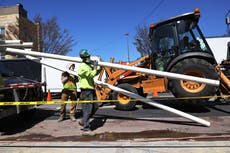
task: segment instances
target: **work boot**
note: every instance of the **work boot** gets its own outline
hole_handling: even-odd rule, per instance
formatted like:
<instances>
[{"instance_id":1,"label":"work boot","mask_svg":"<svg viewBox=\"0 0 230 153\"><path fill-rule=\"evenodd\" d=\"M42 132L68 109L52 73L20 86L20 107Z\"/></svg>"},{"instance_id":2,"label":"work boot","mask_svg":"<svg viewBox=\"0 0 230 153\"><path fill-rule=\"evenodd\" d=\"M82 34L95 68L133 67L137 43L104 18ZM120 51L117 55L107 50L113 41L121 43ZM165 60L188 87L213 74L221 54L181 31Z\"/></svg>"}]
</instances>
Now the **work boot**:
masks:
<instances>
[{"instance_id":1,"label":"work boot","mask_svg":"<svg viewBox=\"0 0 230 153\"><path fill-rule=\"evenodd\" d=\"M78 124L83 127L83 125L82 121L79 121Z\"/></svg>"},{"instance_id":2,"label":"work boot","mask_svg":"<svg viewBox=\"0 0 230 153\"><path fill-rule=\"evenodd\" d=\"M76 122L76 118L74 116L70 116L70 120L73 122Z\"/></svg>"},{"instance_id":3,"label":"work boot","mask_svg":"<svg viewBox=\"0 0 230 153\"><path fill-rule=\"evenodd\" d=\"M86 132L90 132L91 131L90 127L85 127L80 129L82 130L80 131Z\"/></svg>"},{"instance_id":4,"label":"work boot","mask_svg":"<svg viewBox=\"0 0 230 153\"><path fill-rule=\"evenodd\" d=\"M59 122L66 120L65 119L65 117L58 117L60 118L56 121Z\"/></svg>"}]
</instances>

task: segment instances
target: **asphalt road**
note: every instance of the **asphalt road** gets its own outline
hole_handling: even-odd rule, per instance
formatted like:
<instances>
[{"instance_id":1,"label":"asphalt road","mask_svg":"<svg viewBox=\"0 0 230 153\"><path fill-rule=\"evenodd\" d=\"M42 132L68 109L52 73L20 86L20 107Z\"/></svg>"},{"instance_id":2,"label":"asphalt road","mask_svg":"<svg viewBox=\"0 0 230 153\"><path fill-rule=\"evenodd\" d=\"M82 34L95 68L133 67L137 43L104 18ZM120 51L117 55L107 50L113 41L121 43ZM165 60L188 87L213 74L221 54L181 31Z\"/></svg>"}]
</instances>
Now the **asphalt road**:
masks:
<instances>
[{"instance_id":1,"label":"asphalt road","mask_svg":"<svg viewBox=\"0 0 230 153\"><path fill-rule=\"evenodd\" d=\"M155 101L159 103L181 111L198 117L220 117L229 116L230 114L230 102L223 102L225 103L208 101L199 103L195 103L186 102L178 100L172 100L168 101L164 100L157 100ZM163 118L169 118L178 117L178 115L166 111L147 104L139 103L133 110L129 111L125 111L117 110L113 104L105 104L101 107L99 109L95 115L96 117L115 118L129 118L138 119ZM31 112L20 115L19 116L19 117L23 117L27 116L29 113L29 119L30 117L32 118L30 119L42 117L41 116L47 120L57 120L59 116L59 111L58 109L59 105L39 105L35 112ZM81 114L80 110L77 110L76 114L76 118L81 118ZM67 112L69 111L69 107L67 104Z\"/></svg>"},{"instance_id":2,"label":"asphalt road","mask_svg":"<svg viewBox=\"0 0 230 153\"><path fill-rule=\"evenodd\" d=\"M194 149L201 152L209 151L220 151L224 152L228 151L230 136L230 115L230 107L229 102L223 103L206 102L198 104L194 104L178 101L158 101L158 102L211 122L211 127L205 127L176 115L154 107L146 105L138 105L133 111L121 111L114 109L114 105L105 105L99 109L92 120L91 124L93 131L86 135L81 131L77 122L71 122L69 119L59 123L57 121L59 114L58 105L42 105L37 108L36 111L14 116L0 120L0 151L7 152L37 152L42 151L55 152L70 151L81 152L87 148L91 148L88 152L96 150L100 152L127 152L165 151L169 148L173 148L170 152L177 152L181 150L188 152ZM79 121L81 117L81 113L79 110L75 115ZM205 146L200 145L201 140ZM158 142L162 142L159 147ZM67 105L67 110L69 109L69 105Z\"/></svg>"},{"instance_id":3,"label":"asphalt road","mask_svg":"<svg viewBox=\"0 0 230 153\"><path fill-rule=\"evenodd\" d=\"M190 114L199 117L223 116L229 116L230 114L230 103L224 103L216 104L211 102L199 103L193 104L188 102L174 101L157 101L162 104ZM158 118L173 117L177 117L177 115L154 107L146 104L142 105L137 105L137 106L134 110L130 111L123 111L115 110L113 106L104 108L99 110L97 113L99 115L106 115L120 117L126 117L131 115L134 118Z\"/></svg>"},{"instance_id":4,"label":"asphalt road","mask_svg":"<svg viewBox=\"0 0 230 153\"><path fill-rule=\"evenodd\" d=\"M145 105L139 104L134 110L130 111L121 111L115 109L114 105L104 104L104 106L100 107L94 117L96 124L101 124L98 128L94 128L95 131L99 130L106 122L110 123L112 121L118 121L114 123L115 125L119 121L121 122L126 120L135 122L136 121L145 121L161 123L167 123L167 126L172 126L169 124L177 125L175 124L181 125L185 124L197 126L197 124L191 121L180 122L181 117L177 115L146 104ZM0 120L1 128L0 126L0 131L4 137L11 136L18 133L22 132L30 128L37 128L36 124L42 123L43 121L49 122L51 121L56 122L59 116L59 111L58 109L59 105L41 105L35 111L29 112L16 116L14 116ZM179 110L189 114L197 117L217 120L217 118L226 119L230 116L230 106L229 102L221 103L208 102L196 104L194 104L177 100L175 101L167 101L161 100L157 102L165 105ZM81 119L82 115L79 109L76 114L76 118ZM67 111L69 111L69 105L67 105ZM134 128L139 129L135 125ZM122 133L122 130L118 131Z\"/></svg>"}]
</instances>

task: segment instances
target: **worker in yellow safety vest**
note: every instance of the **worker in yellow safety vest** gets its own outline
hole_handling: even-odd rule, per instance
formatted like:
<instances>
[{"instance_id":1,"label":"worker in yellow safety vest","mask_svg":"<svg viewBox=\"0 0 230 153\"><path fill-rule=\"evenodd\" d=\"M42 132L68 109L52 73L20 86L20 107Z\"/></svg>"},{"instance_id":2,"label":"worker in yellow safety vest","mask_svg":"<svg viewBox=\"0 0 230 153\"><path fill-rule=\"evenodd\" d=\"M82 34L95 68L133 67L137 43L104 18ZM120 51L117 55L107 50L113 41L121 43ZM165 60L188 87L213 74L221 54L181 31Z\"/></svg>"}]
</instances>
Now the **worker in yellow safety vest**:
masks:
<instances>
[{"instance_id":1,"label":"worker in yellow safety vest","mask_svg":"<svg viewBox=\"0 0 230 153\"><path fill-rule=\"evenodd\" d=\"M61 96L61 101L67 101L69 99L73 101L76 101L77 99L76 86L76 82L78 82L78 80L77 76L71 75L67 72L63 72L61 78L61 80L63 84L63 88ZM66 103L62 104L61 103L60 116L57 122L60 122L66 119ZM70 120L74 122L76 121L75 115L76 107L76 102L72 102L74 103L71 103L70 112ZM75 66L73 63L69 68L71 70L73 70Z\"/></svg>"}]
</instances>

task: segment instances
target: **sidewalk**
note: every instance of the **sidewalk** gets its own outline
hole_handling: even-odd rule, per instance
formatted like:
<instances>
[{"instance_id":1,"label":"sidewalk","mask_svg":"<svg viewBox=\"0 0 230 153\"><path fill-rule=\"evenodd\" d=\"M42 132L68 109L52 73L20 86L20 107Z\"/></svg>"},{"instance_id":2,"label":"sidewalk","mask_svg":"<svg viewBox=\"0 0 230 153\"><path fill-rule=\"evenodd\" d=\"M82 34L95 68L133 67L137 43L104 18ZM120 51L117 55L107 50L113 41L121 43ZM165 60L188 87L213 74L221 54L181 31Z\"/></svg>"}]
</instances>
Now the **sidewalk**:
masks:
<instances>
[{"instance_id":1,"label":"sidewalk","mask_svg":"<svg viewBox=\"0 0 230 153\"><path fill-rule=\"evenodd\" d=\"M185 153L194 153L192 152L201 153L205 152L210 153L216 152L214 153L229 153L230 144L229 141L210 141L212 142L202 141L197 142L195 141L156 141L152 142L96 142L0 142L0 152L17 153L21 152L26 153L54 153L52 152L59 153L73 153L71 152L80 153L86 152L89 153L128 153L154 153L161 152L180 153L178 152Z\"/></svg>"}]
</instances>

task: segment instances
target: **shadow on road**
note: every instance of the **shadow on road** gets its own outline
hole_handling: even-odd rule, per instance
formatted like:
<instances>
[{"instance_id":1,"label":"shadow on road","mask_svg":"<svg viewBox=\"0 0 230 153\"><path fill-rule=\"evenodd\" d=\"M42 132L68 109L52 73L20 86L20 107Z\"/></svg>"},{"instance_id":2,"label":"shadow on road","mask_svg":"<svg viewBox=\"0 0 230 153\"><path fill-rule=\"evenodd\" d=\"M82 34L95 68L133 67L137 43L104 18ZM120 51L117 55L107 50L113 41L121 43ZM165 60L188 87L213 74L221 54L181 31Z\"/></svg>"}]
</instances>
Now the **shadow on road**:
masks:
<instances>
[{"instance_id":1,"label":"shadow on road","mask_svg":"<svg viewBox=\"0 0 230 153\"><path fill-rule=\"evenodd\" d=\"M174 100L168 101L160 100L162 101L155 101L166 106L182 111L188 113L203 113L210 112L210 110L204 105L197 103L192 103L184 101L179 100L175 101ZM144 103L142 108L145 109L156 109L156 107L149 105Z\"/></svg>"},{"instance_id":2,"label":"shadow on road","mask_svg":"<svg viewBox=\"0 0 230 153\"><path fill-rule=\"evenodd\" d=\"M183 125L196 126L202 126L202 125L192 121L181 121L175 120L171 119L173 120L163 119L144 119L140 118L124 117L118 116L106 115L102 115L98 114L98 116L97 114L98 118L104 118L104 120L111 119L126 120L141 121L156 122L171 124Z\"/></svg>"},{"instance_id":3,"label":"shadow on road","mask_svg":"<svg viewBox=\"0 0 230 153\"><path fill-rule=\"evenodd\" d=\"M102 127L105 123L107 118L105 117L94 117L90 124L91 128L92 131L96 130L98 128Z\"/></svg>"},{"instance_id":4,"label":"shadow on road","mask_svg":"<svg viewBox=\"0 0 230 153\"><path fill-rule=\"evenodd\" d=\"M54 115L56 111L54 110L35 109L34 109L33 110L27 111L17 115L4 118L0 120L0 131L1 135L11 135L25 131L30 128L37 124L37 123L41 122L47 118Z\"/></svg>"},{"instance_id":5,"label":"shadow on road","mask_svg":"<svg viewBox=\"0 0 230 153\"><path fill-rule=\"evenodd\" d=\"M214 109L214 110L222 112L230 115L230 111L228 111L218 108L215 106L207 106L210 108Z\"/></svg>"}]
</instances>

